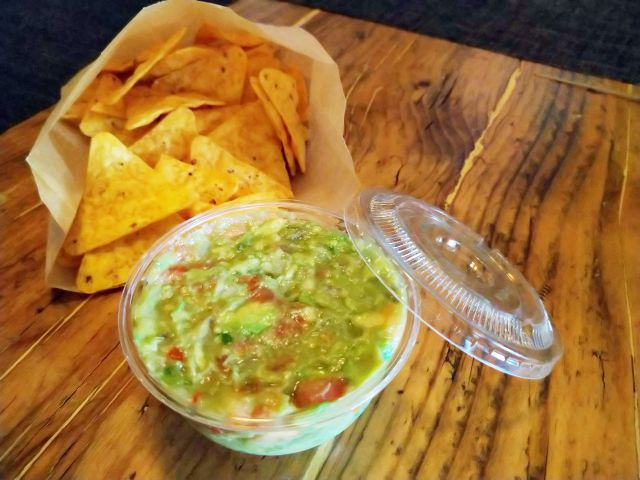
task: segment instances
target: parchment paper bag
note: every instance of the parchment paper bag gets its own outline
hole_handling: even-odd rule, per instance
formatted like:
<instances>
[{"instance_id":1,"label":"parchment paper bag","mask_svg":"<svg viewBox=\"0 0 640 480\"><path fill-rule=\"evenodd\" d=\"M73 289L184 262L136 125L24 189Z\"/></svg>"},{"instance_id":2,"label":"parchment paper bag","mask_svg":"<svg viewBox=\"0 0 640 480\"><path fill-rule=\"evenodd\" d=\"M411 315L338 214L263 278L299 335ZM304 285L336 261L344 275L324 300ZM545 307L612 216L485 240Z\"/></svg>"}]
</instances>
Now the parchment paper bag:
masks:
<instances>
[{"instance_id":1,"label":"parchment paper bag","mask_svg":"<svg viewBox=\"0 0 640 480\"><path fill-rule=\"evenodd\" d=\"M248 31L264 38L281 47L281 56L284 61L299 68L306 78L309 88L309 139L307 147L307 173L303 176L296 176L293 187L296 198L339 211L344 203L359 188L351 157L343 139L345 100L337 65L314 37L300 27L282 27L253 23L241 17L228 8L192 0L167 0L145 8L116 36L95 61L78 73L61 91L61 99L45 123L27 159L33 173L41 199L50 212L50 217L45 274L49 286L75 291L75 270L61 267L55 260L73 220L82 195L88 155L89 140L76 129L62 121L61 117L97 75L108 61L133 58L137 53L169 36L181 27L186 27L187 31L182 43L191 44L196 31L205 22L223 28L233 28Z\"/></svg>"}]
</instances>

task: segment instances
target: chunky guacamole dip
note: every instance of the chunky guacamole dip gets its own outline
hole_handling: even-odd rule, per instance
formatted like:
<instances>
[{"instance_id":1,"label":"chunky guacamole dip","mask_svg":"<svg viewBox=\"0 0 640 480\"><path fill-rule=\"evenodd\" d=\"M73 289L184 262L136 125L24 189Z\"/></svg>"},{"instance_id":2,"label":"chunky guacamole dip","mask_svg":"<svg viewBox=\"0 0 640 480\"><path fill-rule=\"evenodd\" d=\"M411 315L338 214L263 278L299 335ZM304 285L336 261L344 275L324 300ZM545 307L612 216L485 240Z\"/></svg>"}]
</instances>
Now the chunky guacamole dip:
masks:
<instances>
[{"instance_id":1,"label":"chunky guacamole dip","mask_svg":"<svg viewBox=\"0 0 640 480\"><path fill-rule=\"evenodd\" d=\"M193 232L187 239L176 242L153 261L133 302L132 318L134 342L150 375L179 401L203 412L225 417L272 418L337 400L359 386L390 358L402 333L405 309L364 263L346 233L313 220L280 214L265 214L262 218L232 222L214 229ZM399 293L402 283L398 273L374 246L364 246L365 254L374 260L377 273Z\"/></svg>"}]
</instances>

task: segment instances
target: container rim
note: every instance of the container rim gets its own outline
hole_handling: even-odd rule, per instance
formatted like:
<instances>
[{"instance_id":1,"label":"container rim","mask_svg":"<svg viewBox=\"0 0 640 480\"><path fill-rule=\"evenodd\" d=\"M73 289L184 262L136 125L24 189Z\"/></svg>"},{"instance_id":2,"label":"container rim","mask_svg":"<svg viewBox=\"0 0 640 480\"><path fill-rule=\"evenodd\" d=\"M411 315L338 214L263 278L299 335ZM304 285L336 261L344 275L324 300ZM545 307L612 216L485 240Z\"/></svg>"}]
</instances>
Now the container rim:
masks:
<instances>
[{"instance_id":1,"label":"container rim","mask_svg":"<svg viewBox=\"0 0 640 480\"><path fill-rule=\"evenodd\" d=\"M287 200L250 203L217 208L199 215L179 225L160 238L142 257L126 284L119 303L118 316L119 340L130 369L143 386L158 400L187 419L214 428L236 431L270 431L328 423L349 412L357 411L388 385L394 379L406 362L413 349L421 323L413 312L420 310L420 298L415 284L404 271L398 270L406 285L405 318L401 337L391 358L358 387L340 399L323 405L320 410L316 409L293 412L279 417L266 419L205 414L177 399L159 382L150 376L139 355L133 339L131 310L135 295L147 270L155 258L176 239L184 237L206 224L228 218L274 209L278 211L310 215L328 224L327 218L344 227L346 220L336 212L297 200Z\"/></svg>"}]
</instances>

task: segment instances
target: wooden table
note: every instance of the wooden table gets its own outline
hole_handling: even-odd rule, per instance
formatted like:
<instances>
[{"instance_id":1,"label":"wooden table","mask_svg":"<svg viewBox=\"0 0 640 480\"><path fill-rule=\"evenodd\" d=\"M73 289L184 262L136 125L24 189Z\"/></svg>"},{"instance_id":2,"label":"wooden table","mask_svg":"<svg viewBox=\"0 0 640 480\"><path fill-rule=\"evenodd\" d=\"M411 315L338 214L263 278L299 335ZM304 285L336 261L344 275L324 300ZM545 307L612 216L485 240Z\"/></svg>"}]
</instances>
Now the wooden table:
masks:
<instances>
[{"instance_id":1,"label":"wooden table","mask_svg":"<svg viewBox=\"0 0 640 480\"><path fill-rule=\"evenodd\" d=\"M101 479L226 478L498 478L638 478L638 396L636 389L640 367L634 353L639 348L640 272L640 104L627 98L639 93L632 86L573 74L495 54L354 19L281 3L243 0L233 7L250 19L279 24L301 24L315 35L340 65L348 106L345 135L363 183L404 191L449 209L518 265L543 298L565 345L565 355L549 378L535 383L507 377L477 363L425 329L407 366L353 426L335 440L313 450L291 456L267 458L237 454L209 442L174 413L152 398L129 372L117 340L116 312L120 292L88 296L49 290L42 281L48 219L24 159L47 113L42 112L0 136L0 477ZM571 83L591 84L591 90ZM592 90L609 89L607 95Z\"/></svg>"}]
</instances>

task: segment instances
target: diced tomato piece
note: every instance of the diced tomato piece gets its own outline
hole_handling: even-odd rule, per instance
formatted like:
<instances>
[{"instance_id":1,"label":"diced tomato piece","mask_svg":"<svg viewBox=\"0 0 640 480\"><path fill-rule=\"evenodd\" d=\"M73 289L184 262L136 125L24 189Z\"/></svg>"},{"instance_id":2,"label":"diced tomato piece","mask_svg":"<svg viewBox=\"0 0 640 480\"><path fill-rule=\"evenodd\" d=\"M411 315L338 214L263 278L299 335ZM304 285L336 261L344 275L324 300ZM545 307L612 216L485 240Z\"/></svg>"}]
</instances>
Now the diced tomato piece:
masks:
<instances>
[{"instance_id":1,"label":"diced tomato piece","mask_svg":"<svg viewBox=\"0 0 640 480\"><path fill-rule=\"evenodd\" d=\"M213 433L217 434L221 434L225 432L221 429L216 427L209 427L209 430Z\"/></svg>"},{"instance_id":2,"label":"diced tomato piece","mask_svg":"<svg viewBox=\"0 0 640 480\"><path fill-rule=\"evenodd\" d=\"M191 269L204 269L209 268L210 265L208 263L204 262L195 262L190 264L189 264L188 268Z\"/></svg>"},{"instance_id":3,"label":"diced tomato piece","mask_svg":"<svg viewBox=\"0 0 640 480\"><path fill-rule=\"evenodd\" d=\"M292 318L288 319L284 319L279 322L276 326L275 330L276 336L281 338L290 336L301 333L304 328L306 324L304 317L296 314Z\"/></svg>"},{"instance_id":4,"label":"diced tomato piece","mask_svg":"<svg viewBox=\"0 0 640 480\"><path fill-rule=\"evenodd\" d=\"M346 393L347 385L346 381L341 378L319 378L315 379L308 379L300 381L296 386L293 393L292 400L295 406L299 408L304 408L328 401L334 401L341 397Z\"/></svg>"},{"instance_id":5,"label":"diced tomato piece","mask_svg":"<svg viewBox=\"0 0 640 480\"><path fill-rule=\"evenodd\" d=\"M294 322L302 327L306 326L306 322L303 316L299 314L296 314L292 317Z\"/></svg>"},{"instance_id":6,"label":"diced tomato piece","mask_svg":"<svg viewBox=\"0 0 640 480\"><path fill-rule=\"evenodd\" d=\"M181 362L185 360L185 356L183 352L176 346L173 346L167 353L167 357L173 360L177 361L181 361Z\"/></svg>"},{"instance_id":7,"label":"diced tomato piece","mask_svg":"<svg viewBox=\"0 0 640 480\"><path fill-rule=\"evenodd\" d=\"M198 391L197 391L193 393L192 398L192 403L194 404L198 403L198 402L202 396L202 392Z\"/></svg>"},{"instance_id":8,"label":"diced tomato piece","mask_svg":"<svg viewBox=\"0 0 640 480\"><path fill-rule=\"evenodd\" d=\"M258 276L252 275L254 276L242 276L238 278L239 282L247 285L248 289L251 294L250 298L255 301L264 302L268 301L274 298L273 292L267 288L260 285L260 280Z\"/></svg>"},{"instance_id":9,"label":"diced tomato piece","mask_svg":"<svg viewBox=\"0 0 640 480\"><path fill-rule=\"evenodd\" d=\"M281 322L276 325L275 332L276 336L280 338L286 337L289 335L289 331L288 324L285 322Z\"/></svg>"},{"instance_id":10,"label":"diced tomato piece","mask_svg":"<svg viewBox=\"0 0 640 480\"><path fill-rule=\"evenodd\" d=\"M287 338L293 336L301 331L301 328L296 324L288 320L281 320L276 326L275 332L277 337L283 338Z\"/></svg>"},{"instance_id":11,"label":"diced tomato piece","mask_svg":"<svg viewBox=\"0 0 640 480\"><path fill-rule=\"evenodd\" d=\"M269 410L267 406L263 404L257 404L253 409L250 415L254 418L264 418L268 416Z\"/></svg>"},{"instance_id":12,"label":"diced tomato piece","mask_svg":"<svg viewBox=\"0 0 640 480\"><path fill-rule=\"evenodd\" d=\"M253 292L250 298L255 301L260 302L266 302L273 299L274 295L272 291L267 288L263 287L257 287Z\"/></svg>"},{"instance_id":13,"label":"diced tomato piece","mask_svg":"<svg viewBox=\"0 0 640 480\"><path fill-rule=\"evenodd\" d=\"M222 373L226 375L230 372L230 368L225 365L226 358L227 360L227 355L222 355L215 358L216 362L216 363Z\"/></svg>"},{"instance_id":14,"label":"diced tomato piece","mask_svg":"<svg viewBox=\"0 0 640 480\"><path fill-rule=\"evenodd\" d=\"M251 292L255 291L259 286L259 277L258 277L254 275L252 276L242 276L238 278L239 282L244 284L248 287Z\"/></svg>"},{"instance_id":15,"label":"diced tomato piece","mask_svg":"<svg viewBox=\"0 0 640 480\"><path fill-rule=\"evenodd\" d=\"M185 265L179 264L178 265L174 265L168 268L169 273L183 274L187 272L189 268Z\"/></svg>"}]
</instances>

